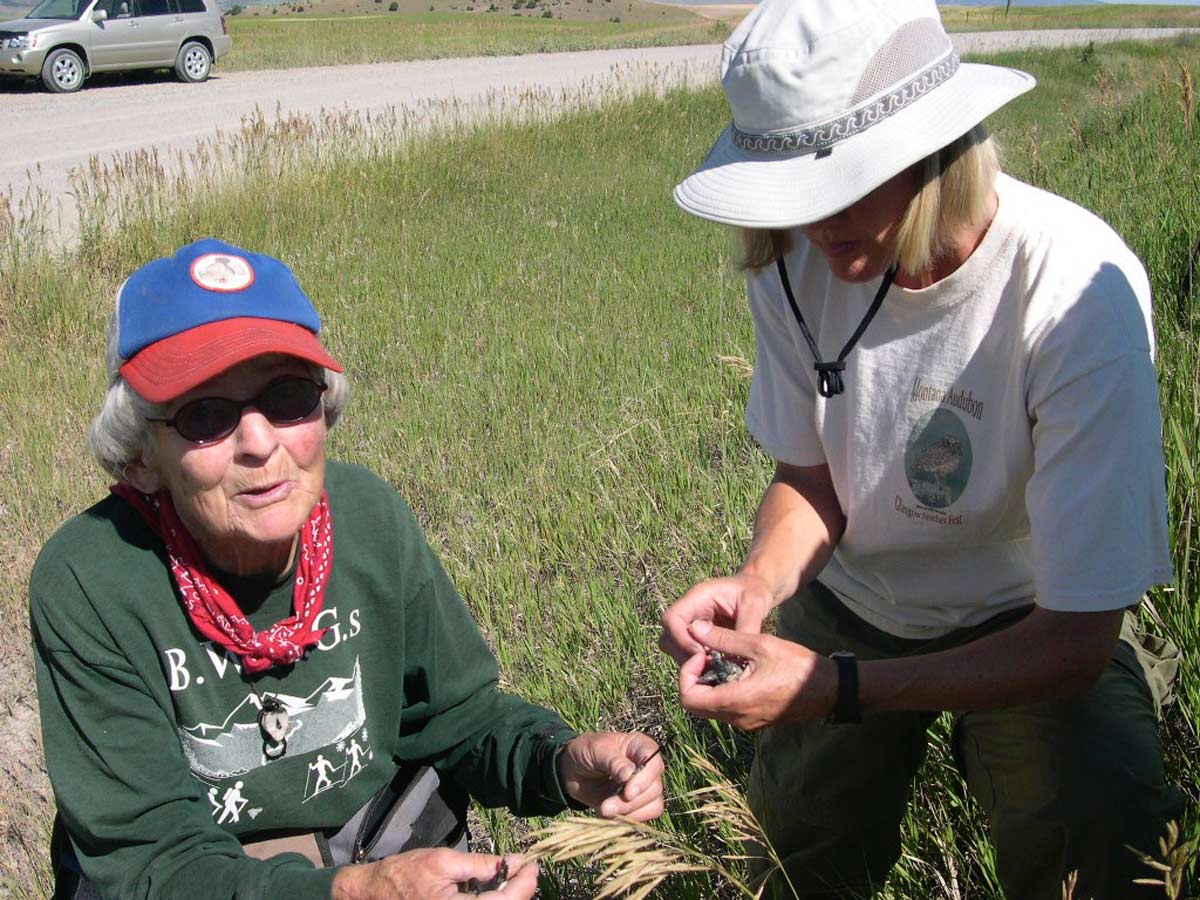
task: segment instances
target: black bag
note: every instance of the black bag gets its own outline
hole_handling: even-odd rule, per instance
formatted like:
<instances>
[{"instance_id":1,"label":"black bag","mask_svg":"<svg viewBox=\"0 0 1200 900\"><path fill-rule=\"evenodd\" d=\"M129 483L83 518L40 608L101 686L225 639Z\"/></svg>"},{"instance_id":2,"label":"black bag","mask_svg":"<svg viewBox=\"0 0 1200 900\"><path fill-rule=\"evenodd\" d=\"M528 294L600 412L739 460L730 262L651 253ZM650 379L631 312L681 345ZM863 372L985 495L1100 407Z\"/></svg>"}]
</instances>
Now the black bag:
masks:
<instances>
[{"instance_id":1,"label":"black bag","mask_svg":"<svg viewBox=\"0 0 1200 900\"><path fill-rule=\"evenodd\" d=\"M277 834L242 843L248 856L265 859L287 852L301 853L318 867L374 861L412 849L443 846L466 847L466 795L442 787L437 772L428 766L402 766L395 777L375 794L336 832L310 832Z\"/></svg>"}]
</instances>

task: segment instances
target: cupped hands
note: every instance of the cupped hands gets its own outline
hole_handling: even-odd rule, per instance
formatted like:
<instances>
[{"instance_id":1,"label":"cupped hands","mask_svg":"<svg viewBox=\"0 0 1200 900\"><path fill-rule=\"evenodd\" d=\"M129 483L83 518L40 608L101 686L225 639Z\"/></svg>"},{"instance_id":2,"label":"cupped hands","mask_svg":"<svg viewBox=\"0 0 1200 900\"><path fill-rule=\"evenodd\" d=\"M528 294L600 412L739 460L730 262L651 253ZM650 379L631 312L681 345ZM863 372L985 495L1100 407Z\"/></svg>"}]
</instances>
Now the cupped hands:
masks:
<instances>
[{"instance_id":1,"label":"cupped hands","mask_svg":"<svg viewBox=\"0 0 1200 900\"><path fill-rule=\"evenodd\" d=\"M837 694L837 670L833 661L799 644L768 635L730 630L702 620L691 624L688 635L698 649L680 667L679 684L681 705L694 715L723 721L745 730L754 731L779 722L812 720L825 717L833 710ZM713 687L699 682L709 649L746 660L745 671L735 680Z\"/></svg>"},{"instance_id":2,"label":"cupped hands","mask_svg":"<svg viewBox=\"0 0 1200 900\"><path fill-rule=\"evenodd\" d=\"M691 633L692 626L704 622L748 634L760 634L765 617L774 605L770 588L764 579L744 572L731 576L712 579L697 584L672 605L663 615L659 648L682 665L701 650L701 646Z\"/></svg>"}]
</instances>

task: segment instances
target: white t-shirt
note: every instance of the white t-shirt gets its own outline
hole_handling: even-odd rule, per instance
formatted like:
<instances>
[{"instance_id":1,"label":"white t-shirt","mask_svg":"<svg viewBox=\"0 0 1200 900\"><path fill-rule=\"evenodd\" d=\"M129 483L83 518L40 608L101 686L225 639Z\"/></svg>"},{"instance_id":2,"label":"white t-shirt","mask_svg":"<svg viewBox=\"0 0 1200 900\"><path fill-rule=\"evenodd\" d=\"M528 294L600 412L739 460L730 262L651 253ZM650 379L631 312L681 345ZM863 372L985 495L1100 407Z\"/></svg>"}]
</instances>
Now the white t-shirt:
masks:
<instances>
[{"instance_id":1,"label":"white t-shirt","mask_svg":"<svg viewBox=\"0 0 1200 900\"><path fill-rule=\"evenodd\" d=\"M1032 603L1061 611L1103 611L1133 605L1149 586L1171 581L1161 432L1147 274L1134 255L1102 220L1071 202L1002 175L997 180L998 213L979 247L957 271L931 287L914 291L893 285L876 317L847 359L844 394L828 399L818 396L812 355L793 316L773 264L748 276L748 292L757 332L757 357L745 423L765 451L781 462L802 466L827 464L848 526L820 580L864 620L896 636L924 639L978 623L1002 611ZM879 285L842 283L832 275L822 255L797 230L786 263L797 303L825 359L833 359L861 321Z\"/></svg>"}]
</instances>

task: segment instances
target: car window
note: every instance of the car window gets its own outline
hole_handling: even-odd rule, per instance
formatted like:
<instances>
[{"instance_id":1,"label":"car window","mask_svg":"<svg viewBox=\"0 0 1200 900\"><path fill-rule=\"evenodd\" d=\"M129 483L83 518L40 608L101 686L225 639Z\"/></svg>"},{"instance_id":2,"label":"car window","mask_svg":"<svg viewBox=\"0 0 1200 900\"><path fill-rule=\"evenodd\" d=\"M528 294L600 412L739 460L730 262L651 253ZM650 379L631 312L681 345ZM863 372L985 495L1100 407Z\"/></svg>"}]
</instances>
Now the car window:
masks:
<instances>
[{"instance_id":1,"label":"car window","mask_svg":"<svg viewBox=\"0 0 1200 900\"><path fill-rule=\"evenodd\" d=\"M181 12L186 13L202 13L206 11L204 0L175 0Z\"/></svg>"},{"instance_id":2,"label":"car window","mask_svg":"<svg viewBox=\"0 0 1200 900\"><path fill-rule=\"evenodd\" d=\"M128 18L132 16L132 11L129 0L99 0L93 10L104 10L107 14L110 20L115 19Z\"/></svg>"},{"instance_id":3,"label":"car window","mask_svg":"<svg viewBox=\"0 0 1200 900\"><path fill-rule=\"evenodd\" d=\"M150 16L167 15L171 13L169 0L134 0L135 8L135 15L142 16Z\"/></svg>"},{"instance_id":4,"label":"car window","mask_svg":"<svg viewBox=\"0 0 1200 900\"><path fill-rule=\"evenodd\" d=\"M78 19L86 9L91 0L45 0L28 13L27 18L34 19Z\"/></svg>"}]
</instances>

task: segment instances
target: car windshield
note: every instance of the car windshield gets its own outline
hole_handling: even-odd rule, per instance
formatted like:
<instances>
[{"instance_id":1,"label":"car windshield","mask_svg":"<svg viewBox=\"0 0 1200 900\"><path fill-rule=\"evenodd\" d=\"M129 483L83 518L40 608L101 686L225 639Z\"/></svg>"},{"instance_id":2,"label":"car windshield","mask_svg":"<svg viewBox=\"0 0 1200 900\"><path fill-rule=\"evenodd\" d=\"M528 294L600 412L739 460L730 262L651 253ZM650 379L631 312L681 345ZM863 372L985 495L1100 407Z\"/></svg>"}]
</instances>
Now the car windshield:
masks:
<instances>
[{"instance_id":1,"label":"car windshield","mask_svg":"<svg viewBox=\"0 0 1200 900\"><path fill-rule=\"evenodd\" d=\"M44 0L26 16L30 19L41 19L74 20L80 18L90 4L91 0Z\"/></svg>"}]
</instances>

